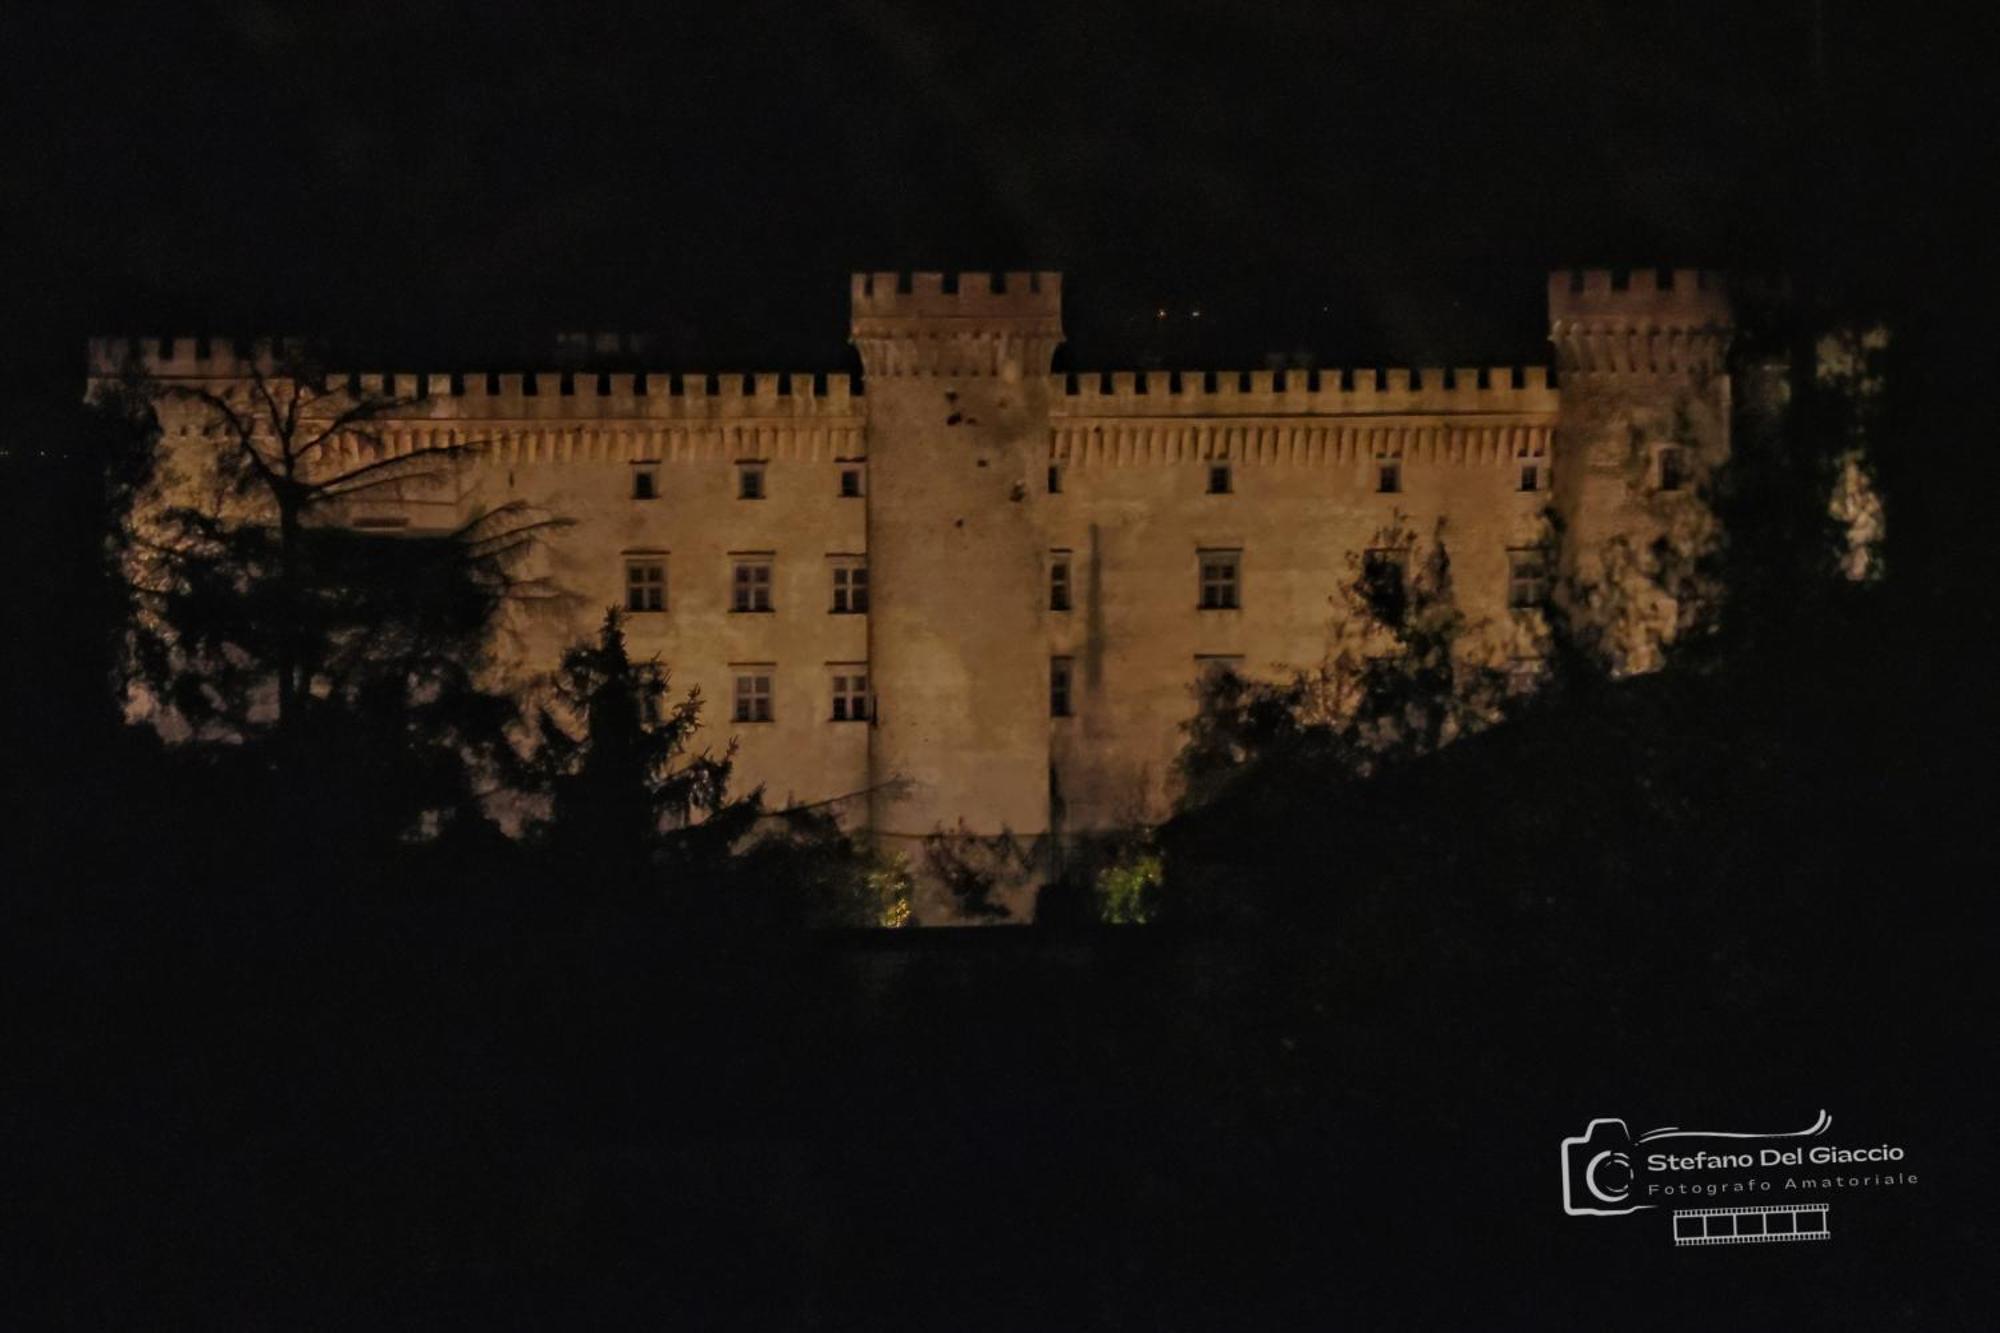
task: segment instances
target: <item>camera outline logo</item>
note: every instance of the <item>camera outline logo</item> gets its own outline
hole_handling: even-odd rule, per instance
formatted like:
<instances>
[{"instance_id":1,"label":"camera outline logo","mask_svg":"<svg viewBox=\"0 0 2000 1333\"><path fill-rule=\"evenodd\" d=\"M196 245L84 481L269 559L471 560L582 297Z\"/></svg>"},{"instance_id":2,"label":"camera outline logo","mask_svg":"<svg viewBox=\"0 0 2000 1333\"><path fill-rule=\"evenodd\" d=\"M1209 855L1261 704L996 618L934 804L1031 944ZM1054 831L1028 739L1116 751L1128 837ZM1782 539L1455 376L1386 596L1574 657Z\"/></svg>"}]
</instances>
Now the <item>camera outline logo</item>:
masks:
<instances>
[{"instance_id":1,"label":"camera outline logo","mask_svg":"<svg viewBox=\"0 0 2000 1333\"><path fill-rule=\"evenodd\" d=\"M1564 1139L1560 1152L1563 1212L1571 1216L1619 1216L1654 1208L1659 1205L1628 1202L1637 1176L1632 1163L1633 1139L1623 1119L1603 1118L1590 1120L1583 1134Z\"/></svg>"}]
</instances>

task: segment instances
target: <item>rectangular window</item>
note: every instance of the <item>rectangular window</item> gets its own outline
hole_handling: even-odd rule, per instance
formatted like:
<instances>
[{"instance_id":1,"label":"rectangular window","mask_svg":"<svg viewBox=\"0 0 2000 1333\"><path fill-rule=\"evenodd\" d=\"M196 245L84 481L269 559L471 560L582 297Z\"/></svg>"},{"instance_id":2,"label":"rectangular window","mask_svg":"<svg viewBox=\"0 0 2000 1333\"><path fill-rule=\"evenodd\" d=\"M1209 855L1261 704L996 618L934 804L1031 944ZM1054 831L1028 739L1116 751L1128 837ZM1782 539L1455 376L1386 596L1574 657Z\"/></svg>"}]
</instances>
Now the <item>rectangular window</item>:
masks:
<instances>
[{"instance_id":1,"label":"rectangular window","mask_svg":"<svg viewBox=\"0 0 2000 1333\"><path fill-rule=\"evenodd\" d=\"M1071 553L1065 550L1051 551L1049 569L1049 610L1067 612L1072 609L1071 586Z\"/></svg>"},{"instance_id":2,"label":"rectangular window","mask_svg":"<svg viewBox=\"0 0 2000 1333\"><path fill-rule=\"evenodd\" d=\"M751 500L760 500L766 497L766 488L765 465L761 462L741 462L737 464L738 494L740 499Z\"/></svg>"},{"instance_id":3,"label":"rectangular window","mask_svg":"<svg viewBox=\"0 0 2000 1333\"><path fill-rule=\"evenodd\" d=\"M832 614L860 614L868 611L868 573L865 563L849 558L842 558L832 566Z\"/></svg>"},{"instance_id":4,"label":"rectangular window","mask_svg":"<svg viewBox=\"0 0 2000 1333\"><path fill-rule=\"evenodd\" d=\"M1400 461L1391 460L1378 462L1377 469L1376 492L1384 494L1400 493L1402 489L1402 474Z\"/></svg>"},{"instance_id":5,"label":"rectangular window","mask_svg":"<svg viewBox=\"0 0 2000 1333\"><path fill-rule=\"evenodd\" d=\"M741 666L734 669L733 720L739 723L764 723L773 721L773 668L767 665Z\"/></svg>"},{"instance_id":6,"label":"rectangular window","mask_svg":"<svg viewBox=\"0 0 2000 1333\"><path fill-rule=\"evenodd\" d=\"M865 665L835 665L832 669L832 710L831 717L833 721L867 721L869 714L868 689L868 675Z\"/></svg>"},{"instance_id":7,"label":"rectangular window","mask_svg":"<svg viewBox=\"0 0 2000 1333\"><path fill-rule=\"evenodd\" d=\"M1199 591L1198 608L1204 610L1240 608L1240 568L1241 552L1236 550L1205 550L1198 553L1199 573Z\"/></svg>"},{"instance_id":8,"label":"rectangular window","mask_svg":"<svg viewBox=\"0 0 2000 1333\"><path fill-rule=\"evenodd\" d=\"M1072 717L1073 658L1068 657L1052 657L1050 672L1050 712L1052 717Z\"/></svg>"},{"instance_id":9,"label":"rectangular window","mask_svg":"<svg viewBox=\"0 0 2000 1333\"><path fill-rule=\"evenodd\" d=\"M1051 465L1047 469L1046 486L1047 494L1062 494L1063 470L1059 465Z\"/></svg>"},{"instance_id":10,"label":"rectangular window","mask_svg":"<svg viewBox=\"0 0 2000 1333\"><path fill-rule=\"evenodd\" d=\"M773 610L772 593L773 558L766 555L736 556L733 561L731 610L735 612L746 613L769 612Z\"/></svg>"},{"instance_id":11,"label":"rectangular window","mask_svg":"<svg viewBox=\"0 0 2000 1333\"><path fill-rule=\"evenodd\" d=\"M1544 605L1549 595L1549 564L1546 551L1538 547L1513 549L1508 552L1509 569L1508 606L1513 609L1535 609Z\"/></svg>"},{"instance_id":12,"label":"rectangular window","mask_svg":"<svg viewBox=\"0 0 2000 1333\"><path fill-rule=\"evenodd\" d=\"M632 475L632 497L636 500L650 500L658 497L658 469L651 466L634 467Z\"/></svg>"},{"instance_id":13,"label":"rectangular window","mask_svg":"<svg viewBox=\"0 0 2000 1333\"><path fill-rule=\"evenodd\" d=\"M666 610L666 561L662 556L648 556L641 558L628 558L625 563L625 609L629 612L661 612Z\"/></svg>"},{"instance_id":14,"label":"rectangular window","mask_svg":"<svg viewBox=\"0 0 2000 1333\"><path fill-rule=\"evenodd\" d=\"M1685 450L1677 446L1665 446L1658 451L1658 490L1665 492L1679 491L1685 487L1687 480L1687 462Z\"/></svg>"},{"instance_id":15,"label":"rectangular window","mask_svg":"<svg viewBox=\"0 0 2000 1333\"><path fill-rule=\"evenodd\" d=\"M1541 491L1544 487L1543 469L1539 464L1522 464L1520 471L1519 490L1524 493Z\"/></svg>"},{"instance_id":16,"label":"rectangular window","mask_svg":"<svg viewBox=\"0 0 2000 1333\"><path fill-rule=\"evenodd\" d=\"M839 473L839 496L843 498L860 498L863 494L863 483L862 470L857 466L843 466Z\"/></svg>"},{"instance_id":17,"label":"rectangular window","mask_svg":"<svg viewBox=\"0 0 2000 1333\"><path fill-rule=\"evenodd\" d=\"M1230 465L1226 463L1210 464L1208 471L1208 481L1207 490L1209 494L1229 494L1232 490L1232 475Z\"/></svg>"}]
</instances>

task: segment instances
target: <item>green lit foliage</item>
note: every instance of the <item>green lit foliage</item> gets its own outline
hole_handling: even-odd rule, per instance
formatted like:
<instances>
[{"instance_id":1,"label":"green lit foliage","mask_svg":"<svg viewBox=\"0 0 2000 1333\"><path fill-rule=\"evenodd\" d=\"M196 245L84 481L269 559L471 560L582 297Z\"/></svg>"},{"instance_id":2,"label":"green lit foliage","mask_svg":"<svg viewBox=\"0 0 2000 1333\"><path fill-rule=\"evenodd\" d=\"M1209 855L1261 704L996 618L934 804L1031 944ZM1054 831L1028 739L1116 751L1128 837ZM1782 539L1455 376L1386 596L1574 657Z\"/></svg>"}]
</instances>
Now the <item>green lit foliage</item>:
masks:
<instances>
[{"instance_id":1,"label":"green lit foliage","mask_svg":"<svg viewBox=\"0 0 2000 1333\"><path fill-rule=\"evenodd\" d=\"M914 924L910 914L914 885L899 858L884 859L845 833L825 807L799 806L765 811L728 864L701 887L687 880L680 904L686 919L742 930L769 931L804 928L879 928Z\"/></svg>"},{"instance_id":2,"label":"green lit foliage","mask_svg":"<svg viewBox=\"0 0 2000 1333\"><path fill-rule=\"evenodd\" d=\"M1100 871L1093 886L1098 918L1107 924L1144 924L1154 919L1159 909L1159 899L1164 880L1164 863L1158 852L1146 847L1123 857Z\"/></svg>"},{"instance_id":3,"label":"green lit foliage","mask_svg":"<svg viewBox=\"0 0 2000 1333\"><path fill-rule=\"evenodd\" d=\"M916 925L913 913L915 886L907 858L898 854L874 859L865 873L866 890L877 908L874 924L886 928L901 928Z\"/></svg>"}]
</instances>

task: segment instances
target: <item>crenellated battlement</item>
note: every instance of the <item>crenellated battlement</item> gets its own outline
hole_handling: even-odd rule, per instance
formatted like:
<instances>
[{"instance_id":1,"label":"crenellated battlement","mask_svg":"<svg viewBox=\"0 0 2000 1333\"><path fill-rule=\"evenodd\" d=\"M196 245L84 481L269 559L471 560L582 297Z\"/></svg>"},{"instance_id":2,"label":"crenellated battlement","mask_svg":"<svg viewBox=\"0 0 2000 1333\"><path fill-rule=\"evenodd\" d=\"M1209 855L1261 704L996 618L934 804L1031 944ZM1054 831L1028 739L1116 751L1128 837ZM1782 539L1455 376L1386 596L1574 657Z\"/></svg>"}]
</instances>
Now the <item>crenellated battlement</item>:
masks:
<instances>
[{"instance_id":1,"label":"crenellated battlement","mask_svg":"<svg viewBox=\"0 0 2000 1333\"><path fill-rule=\"evenodd\" d=\"M1550 319L1609 319L1650 322L1658 326L1681 327L1731 323L1731 312L1725 276L1711 270L1638 268L1629 270L1601 269L1558 270L1549 275L1548 298Z\"/></svg>"},{"instance_id":2,"label":"crenellated battlement","mask_svg":"<svg viewBox=\"0 0 2000 1333\"><path fill-rule=\"evenodd\" d=\"M387 417L416 420L470 419L538 421L613 419L675 420L792 417L859 417L864 403L850 375L776 372L718 373L578 371L478 372L336 372L329 377L360 394L411 400ZM280 374L285 358L301 347L293 340L261 340L244 348L222 339L115 337L89 340L89 375L107 379L134 369L159 382L223 387L249 379L253 373Z\"/></svg>"},{"instance_id":3,"label":"crenellated battlement","mask_svg":"<svg viewBox=\"0 0 2000 1333\"><path fill-rule=\"evenodd\" d=\"M860 353L866 375L878 378L948 377L1017 379L1046 373L1063 338L1060 273L1036 271L993 275L981 272L900 274L891 272L854 274L851 285L852 313L850 340Z\"/></svg>"},{"instance_id":4,"label":"crenellated battlement","mask_svg":"<svg viewBox=\"0 0 2000 1333\"><path fill-rule=\"evenodd\" d=\"M1218 371L1120 371L1069 375L1053 402L1053 414L1065 417L1112 416L1179 417L1234 416L1316 416L1473 414L1546 415L1556 412L1560 396L1544 366L1492 367Z\"/></svg>"},{"instance_id":5,"label":"crenellated battlement","mask_svg":"<svg viewBox=\"0 0 2000 1333\"><path fill-rule=\"evenodd\" d=\"M255 370L271 373L287 360L304 353L305 341L294 337L266 338L249 341L231 338L184 335L150 336L93 337L87 340L87 373L94 378L112 378L134 368L154 380L226 380L246 378Z\"/></svg>"},{"instance_id":6,"label":"crenellated battlement","mask_svg":"<svg viewBox=\"0 0 2000 1333\"><path fill-rule=\"evenodd\" d=\"M891 318L937 320L1061 320L1061 273L1048 271L1017 271L1004 273L878 272L852 274L851 283L852 313L855 320Z\"/></svg>"},{"instance_id":7,"label":"crenellated battlement","mask_svg":"<svg viewBox=\"0 0 2000 1333\"><path fill-rule=\"evenodd\" d=\"M1708 270L1595 269L1552 272L1548 289L1550 329L1558 366L1565 373L1590 374L1703 375L1720 372L1734 321L1725 277Z\"/></svg>"},{"instance_id":8,"label":"crenellated battlement","mask_svg":"<svg viewBox=\"0 0 2000 1333\"><path fill-rule=\"evenodd\" d=\"M852 274L852 336L868 378L993 378L1046 385L1052 417L1211 418L1495 415L1522 419L1553 418L1562 397L1547 366L1506 366L1213 371L1115 371L1049 376L1049 362L1062 340L1062 275L1047 270L1002 273L878 272ZM530 423L825 418L860 424L868 415L860 381L845 374L684 373L594 369L558 355L555 368L483 372L374 371L334 376L361 393L412 400L392 416L413 421L468 419ZM1721 371L1733 320L1724 276L1699 269L1587 269L1556 271L1548 281L1550 332L1557 369L1603 389L1637 381L1618 376L1699 377ZM102 379L135 370L164 383L228 386L258 373L275 374L307 347L301 339L236 340L185 336L91 339L88 349L89 374Z\"/></svg>"}]
</instances>

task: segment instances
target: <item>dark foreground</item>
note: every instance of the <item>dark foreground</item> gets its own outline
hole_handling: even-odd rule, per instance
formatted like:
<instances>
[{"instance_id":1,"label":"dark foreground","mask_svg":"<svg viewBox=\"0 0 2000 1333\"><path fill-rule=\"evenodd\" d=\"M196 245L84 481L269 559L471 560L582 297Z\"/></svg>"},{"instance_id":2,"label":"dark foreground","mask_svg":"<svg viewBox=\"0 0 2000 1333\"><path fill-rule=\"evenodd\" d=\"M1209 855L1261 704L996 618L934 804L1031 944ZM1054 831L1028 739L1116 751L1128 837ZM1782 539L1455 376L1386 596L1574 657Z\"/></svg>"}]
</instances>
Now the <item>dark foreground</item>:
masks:
<instances>
[{"instance_id":1,"label":"dark foreground","mask_svg":"<svg viewBox=\"0 0 2000 1333\"><path fill-rule=\"evenodd\" d=\"M723 952L678 949L626 921L489 924L470 937L455 904L381 917L372 955L351 951L363 912L314 922L249 911L192 939L108 932L101 957L17 976L35 1034L10 1072L11 1145L28 1167L10 1186L16 1327L743 1326L771 1328L1982 1327L1993 1216L1981 1203L1986 1019L1965 1010L1961 952L1946 938L1837 939L1808 920L1788 939L1787 994L1745 1000L1694 956L1673 994L1630 992L1617 957L1580 959L1566 972L1437 960L1385 984L1321 939L1203 939L1163 932L910 932ZM1919 1186L1835 1198L1830 1242L1674 1251L1660 1216L1583 1220L1558 1212L1557 1144L1594 1116L1751 1128L1807 1123L1822 1104L1853 1133L1908 1145Z\"/></svg>"},{"instance_id":2,"label":"dark foreground","mask_svg":"<svg viewBox=\"0 0 2000 1333\"><path fill-rule=\"evenodd\" d=\"M393 881L293 857L297 875L255 876L254 830L178 783L137 787L115 764L20 789L9 922L4 1303L6 1327L1367 1328L1957 1329L1993 1327L1990 738L1982 659L1944 650L1883 661L1843 648L1632 684L1481 736L1363 790L1278 782L1168 839L1169 870L1257 910L1222 924L733 936L672 931L655 912L593 903L588 883L501 885L462 865L398 861ZM1571 1219L1560 1211L1558 1145L1596 1117L1726 1131L1801 1128L1824 1108L1840 1145L1901 1144L1914 1185L1833 1193L1827 1242L1674 1249L1663 1215ZM1862 625L1838 642L1859 650L1900 636Z\"/></svg>"}]
</instances>

